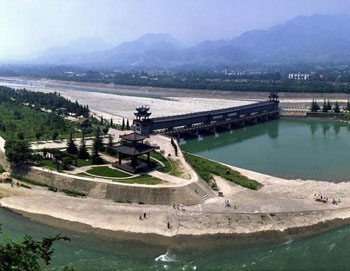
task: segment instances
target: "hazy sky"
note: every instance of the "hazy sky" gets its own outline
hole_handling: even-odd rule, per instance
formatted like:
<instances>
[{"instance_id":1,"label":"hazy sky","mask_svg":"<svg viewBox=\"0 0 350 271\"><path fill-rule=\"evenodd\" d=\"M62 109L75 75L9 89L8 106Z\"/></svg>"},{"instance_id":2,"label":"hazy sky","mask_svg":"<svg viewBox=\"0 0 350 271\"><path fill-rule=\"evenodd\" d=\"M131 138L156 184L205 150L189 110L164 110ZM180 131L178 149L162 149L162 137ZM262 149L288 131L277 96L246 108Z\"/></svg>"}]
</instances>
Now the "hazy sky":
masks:
<instances>
[{"instance_id":1,"label":"hazy sky","mask_svg":"<svg viewBox=\"0 0 350 271\"><path fill-rule=\"evenodd\" d=\"M350 13L350 0L0 0L0 59L5 59L37 52L45 48L63 44L76 39L87 37L98 36L113 44L117 44L123 41L135 39L146 33L169 33L179 39L188 43L192 43L208 39L230 39L247 30L256 29L265 29L275 24L280 23L299 15Z\"/></svg>"}]
</instances>

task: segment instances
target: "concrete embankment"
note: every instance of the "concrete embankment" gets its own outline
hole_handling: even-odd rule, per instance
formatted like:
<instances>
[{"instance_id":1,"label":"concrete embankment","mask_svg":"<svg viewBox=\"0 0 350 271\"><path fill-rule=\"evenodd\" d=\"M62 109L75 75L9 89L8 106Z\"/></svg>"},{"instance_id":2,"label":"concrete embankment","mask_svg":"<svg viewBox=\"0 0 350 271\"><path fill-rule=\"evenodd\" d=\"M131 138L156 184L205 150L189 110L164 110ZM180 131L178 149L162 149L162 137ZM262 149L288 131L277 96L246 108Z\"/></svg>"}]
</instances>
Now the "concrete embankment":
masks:
<instances>
[{"instance_id":1,"label":"concrete embankment","mask_svg":"<svg viewBox=\"0 0 350 271\"><path fill-rule=\"evenodd\" d=\"M201 203L202 200L193 187L188 185L170 186L165 185L161 186L141 185L124 184L110 181L96 181L92 179L76 177L72 175L56 173L45 169L34 167L30 167L26 168L22 167L13 170L13 175L29 179L45 185L55 187L59 189L73 190L85 194L90 197L102 199L107 199L122 202L140 203L145 204L166 205L179 204L192 205Z\"/></svg>"},{"instance_id":2,"label":"concrete embankment","mask_svg":"<svg viewBox=\"0 0 350 271\"><path fill-rule=\"evenodd\" d=\"M305 212L275 213L207 213L187 208L183 211L164 206L152 206L148 205L140 206L132 204L117 204L110 201L105 201L89 198L70 198L57 194L51 197L44 196L38 197L14 197L4 198L0 200L1 205L36 221L58 227L95 234L105 235L119 239L136 240L173 246L189 246L194 243L203 242L242 240L264 240L281 239L288 240L303 236L307 236L337 228L348 224L350 217L350 209L329 210ZM143 213L147 213L147 218L142 220L138 219Z\"/></svg>"}]
</instances>

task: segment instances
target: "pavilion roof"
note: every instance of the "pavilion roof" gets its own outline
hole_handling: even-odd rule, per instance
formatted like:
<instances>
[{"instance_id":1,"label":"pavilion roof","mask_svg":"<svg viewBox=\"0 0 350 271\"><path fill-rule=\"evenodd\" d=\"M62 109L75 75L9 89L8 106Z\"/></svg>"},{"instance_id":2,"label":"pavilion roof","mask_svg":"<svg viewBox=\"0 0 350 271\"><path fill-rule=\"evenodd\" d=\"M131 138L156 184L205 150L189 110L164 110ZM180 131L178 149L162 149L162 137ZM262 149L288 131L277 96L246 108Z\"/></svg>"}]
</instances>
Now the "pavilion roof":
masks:
<instances>
[{"instance_id":1,"label":"pavilion roof","mask_svg":"<svg viewBox=\"0 0 350 271\"><path fill-rule=\"evenodd\" d=\"M149 137L142 135L134 133L129 133L131 134L120 135L120 138L125 140L132 141L141 141Z\"/></svg>"},{"instance_id":2,"label":"pavilion roof","mask_svg":"<svg viewBox=\"0 0 350 271\"><path fill-rule=\"evenodd\" d=\"M138 155L146 154L154 150L158 149L158 147L155 147L144 144L140 144L135 146L126 145L122 145L114 147L112 147L116 152L124 154L133 156Z\"/></svg>"}]
</instances>

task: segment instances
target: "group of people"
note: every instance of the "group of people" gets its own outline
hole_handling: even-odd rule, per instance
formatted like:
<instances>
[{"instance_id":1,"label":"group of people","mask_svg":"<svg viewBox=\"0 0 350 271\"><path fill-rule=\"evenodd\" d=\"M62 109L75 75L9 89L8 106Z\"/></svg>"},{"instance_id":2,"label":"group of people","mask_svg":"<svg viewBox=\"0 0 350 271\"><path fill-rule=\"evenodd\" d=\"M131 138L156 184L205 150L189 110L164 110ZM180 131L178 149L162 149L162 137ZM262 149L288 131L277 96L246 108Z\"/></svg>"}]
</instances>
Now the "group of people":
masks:
<instances>
[{"instance_id":1,"label":"group of people","mask_svg":"<svg viewBox=\"0 0 350 271\"><path fill-rule=\"evenodd\" d=\"M184 205L182 204L177 205L173 204L173 208L178 210L185 211Z\"/></svg>"},{"instance_id":2,"label":"group of people","mask_svg":"<svg viewBox=\"0 0 350 271\"><path fill-rule=\"evenodd\" d=\"M333 204L337 205L341 202L339 198L338 199L334 199L332 200L332 204Z\"/></svg>"},{"instance_id":3,"label":"group of people","mask_svg":"<svg viewBox=\"0 0 350 271\"><path fill-rule=\"evenodd\" d=\"M315 193L314 196L315 200L320 202L327 203L328 203L329 200L328 197L325 196L321 193ZM339 198L337 199L333 198L332 203L333 204L337 205L341 202Z\"/></svg>"},{"instance_id":4,"label":"group of people","mask_svg":"<svg viewBox=\"0 0 350 271\"><path fill-rule=\"evenodd\" d=\"M147 215L145 211L142 216L142 214L140 214L139 220L142 220L147 219Z\"/></svg>"}]
</instances>

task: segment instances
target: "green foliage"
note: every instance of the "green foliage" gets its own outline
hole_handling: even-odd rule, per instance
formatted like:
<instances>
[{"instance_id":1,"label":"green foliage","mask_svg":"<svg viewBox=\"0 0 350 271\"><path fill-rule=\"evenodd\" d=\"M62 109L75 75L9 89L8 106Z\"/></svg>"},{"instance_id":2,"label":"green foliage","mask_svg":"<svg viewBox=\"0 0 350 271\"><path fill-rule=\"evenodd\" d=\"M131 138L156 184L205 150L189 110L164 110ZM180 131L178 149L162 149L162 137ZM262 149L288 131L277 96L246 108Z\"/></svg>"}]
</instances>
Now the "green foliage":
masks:
<instances>
[{"instance_id":1,"label":"green foliage","mask_svg":"<svg viewBox=\"0 0 350 271\"><path fill-rule=\"evenodd\" d=\"M109 139L107 147L107 153L111 155L116 155L116 152L113 148L114 144L113 140L113 136L111 135L109 135Z\"/></svg>"},{"instance_id":2,"label":"green foliage","mask_svg":"<svg viewBox=\"0 0 350 271\"><path fill-rule=\"evenodd\" d=\"M78 152L78 158L81 159L89 159L90 155L87 149L84 137L81 140L81 141Z\"/></svg>"},{"instance_id":3,"label":"green foliage","mask_svg":"<svg viewBox=\"0 0 350 271\"><path fill-rule=\"evenodd\" d=\"M72 164L72 158L70 157L63 157L62 162L63 169L67 170Z\"/></svg>"},{"instance_id":4,"label":"green foliage","mask_svg":"<svg viewBox=\"0 0 350 271\"><path fill-rule=\"evenodd\" d=\"M0 101L5 102L9 102L18 105L26 104L32 107L37 108L43 108L48 109L59 112L61 108L65 108L68 112L76 114L78 116L82 115L87 116L89 112L88 107L80 105L77 101L73 102L63 97L58 93L50 93L36 92L30 91L23 89L16 90L8 87L0 86ZM24 116L21 111L14 110L13 115L18 119Z\"/></svg>"},{"instance_id":5,"label":"green foliage","mask_svg":"<svg viewBox=\"0 0 350 271\"><path fill-rule=\"evenodd\" d=\"M33 108L2 101L0 104L0 135L6 139L6 140L16 138L33 140L35 137L37 141L40 138L52 138L52 131L56 131L62 134L67 134L71 131L75 131L75 125L67 120L66 120L55 113L49 113L37 111ZM21 118L19 119L12 114L15 110L21 112Z\"/></svg>"},{"instance_id":6,"label":"green foliage","mask_svg":"<svg viewBox=\"0 0 350 271\"><path fill-rule=\"evenodd\" d=\"M93 149L97 151L98 152L103 152L105 149L103 142L103 140L101 136L101 130L98 128L97 128L95 136L93 143Z\"/></svg>"},{"instance_id":7,"label":"green foliage","mask_svg":"<svg viewBox=\"0 0 350 271\"><path fill-rule=\"evenodd\" d=\"M121 128L121 130L125 130L125 121L123 117Z\"/></svg>"},{"instance_id":8,"label":"green foliage","mask_svg":"<svg viewBox=\"0 0 350 271\"><path fill-rule=\"evenodd\" d=\"M102 166L100 167L94 167L88 170L87 173L89 173L93 175L107 177L117 177L115 178L124 177L130 177L131 175L127 173L125 173L117 169L112 169L106 166Z\"/></svg>"},{"instance_id":9,"label":"green foliage","mask_svg":"<svg viewBox=\"0 0 350 271\"><path fill-rule=\"evenodd\" d=\"M92 163L96 165L99 165L104 163L104 161L97 150L95 149L94 149L92 154L91 157Z\"/></svg>"},{"instance_id":10,"label":"green foliage","mask_svg":"<svg viewBox=\"0 0 350 271\"><path fill-rule=\"evenodd\" d=\"M160 153L155 151L154 150L151 154L151 157L156 159L163 163L164 165L164 167L160 168L159 171L165 173L170 173L170 175L173 168L172 163L165 157Z\"/></svg>"},{"instance_id":11,"label":"green foliage","mask_svg":"<svg viewBox=\"0 0 350 271\"><path fill-rule=\"evenodd\" d=\"M102 132L106 135L108 134L109 128L110 127L106 126L102 128Z\"/></svg>"},{"instance_id":12,"label":"green foliage","mask_svg":"<svg viewBox=\"0 0 350 271\"><path fill-rule=\"evenodd\" d=\"M324 100L322 108L322 112L328 112L329 108L328 110L328 106L326 100Z\"/></svg>"},{"instance_id":13,"label":"green foliage","mask_svg":"<svg viewBox=\"0 0 350 271\"><path fill-rule=\"evenodd\" d=\"M42 133L38 131L38 132L35 133L35 137L37 140L41 140L40 139L42 135Z\"/></svg>"},{"instance_id":14,"label":"green foliage","mask_svg":"<svg viewBox=\"0 0 350 271\"><path fill-rule=\"evenodd\" d=\"M340 108L338 102L336 101L333 109L335 113L340 113Z\"/></svg>"},{"instance_id":15,"label":"green foliage","mask_svg":"<svg viewBox=\"0 0 350 271\"><path fill-rule=\"evenodd\" d=\"M14 175L12 175L12 177L22 182L28 183L36 186L46 187L50 187L48 185L35 181L22 177Z\"/></svg>"},{"instance_id":16,"label":"green foliage","mask_svg":"<svg viewBox=\"0 0 350 271\"><path fill-rule=\"evenodd\" d=\"M99 164L103 164L104 162L102 158L99 153L100 151L102 152L104 151L104 147L103 142L101 135L101 132L99 128L97 128L95 137L93 143L93 152L91 158L92 159L92 163L97 165Z\"/></svg>"},{"instance_id":17,"label":"green foliage","mask_svg":"<svg viewBox=\"0 0 350 271\"><path fill-rule=\"evenodd\" d=\"M130 130L129 118L128 120L127 118L126 126L126 130Z\"/></svg>"},{"instance_id":18,"label":"green foliage","mask_svg":"<svg viewBox=\"0 0 350 271\"><path fill-rule=\"evenodd\" d=\"M256 190L260 188L261 184L254 180L252 180L246 177L226 166L216 162L194 155L188 153L184 153L186 159L193 167L198 173L203 180L210 184L213 178L212 175L217 175L227 180L238 184L249 189ZM227 174L228 171L231 174Z\"/></svg>"},{"instance_id":19,"label":"green foliage","mask_svg":"<svg viewBox=\"0 0 350 271\"><path fill-rule=\"evenodd\" d=\"M67 153L72 154L77 154L78 150L78 149L74 141L72 133L71 132L69 139L67 141Z\"/></svg>"},{"instance_id":20,"label":"green foliage","mask_svg":"<svg viewBox=\"0 0 350 271\"><path fill-rule=\"evenodd\" d=\"M17 134L18 139L23 140L24 140L24 134L21 132Z\"/></svg>"},{"instance_id":21,"label":"green foliage","mask_svg":"<svg viewBox=\"0 0 350 271\"><path fill-rule=\"evenodd\" d=\"M54 131L53 133L52 131L52 140L56 140L59 135L59 132L58 131Z\"/></svg>"},{"instance_id":22,"label":"green foliage","mask_svg":"<svg viewBox=\"0 0 350 271\"><path fill-rule=\"evenodd\" d=\"M86 194L75 190L63 189L59 191L62 192L69 196L78 197L76 196L82 197L86 197Z\"/></svg>"},{"instance_id":23,"label":"green foliage","mask_svg":"<svg viewBox=\"0 0 350 271\"><path fill-rule=\"evenodd\" d=\"M32 156L32 152L30 148L30 146L28 142L23 140L7 140L5 143L5 154L9 162L17 164L22 164L28 161Z\"/></svg>"},{"instance_id":24,"label":"green foliage","mask_svg":"<svg viewBox=\"0 0 350 271\"><path fill-rule=\"evenodd\" d=\"M318 112L316 111L320 110L320 106L318 104L314 99L311 104L311 107L310 108L311 112Z\"/></svg>"},{"instance_id":25,"label":"green foliage","mask_svg":"<svg viewBox=\"0 0 350 271\"><path fill-rule=\"evenodd\" d=\"M350 103L349 99L348 99L345 110L348 112L350 112Z\"/></svg>"},{"instance_id":26,"label":"green foliage","mask_svg":"<svg viewBox=\"0 0 350 271\"><path fill-rule=\"evenodd\" d=\"M328 111L332 110L332 106L329 100L327 102L327 107Z\"/></svg>"},{"instance_id":27,"label":"green foliage","mask_svg":"<svg viewBox=\"0 0 350 271\"><path fill-rule=\"evenodd\" d=\"M14 241L10 239L3 235L2 237L2 241L0 244L0 271L38 271L42 270L42 264L48 266L51 262L54 251L52 247L54 243L60 240L69 241L71 240L66 237L59 235L54 237L44 238L40 241L34 240L30 235L25 235L21 241ZM1 228L0 231L1 234Z\"/></svg>"}]
</instances>

